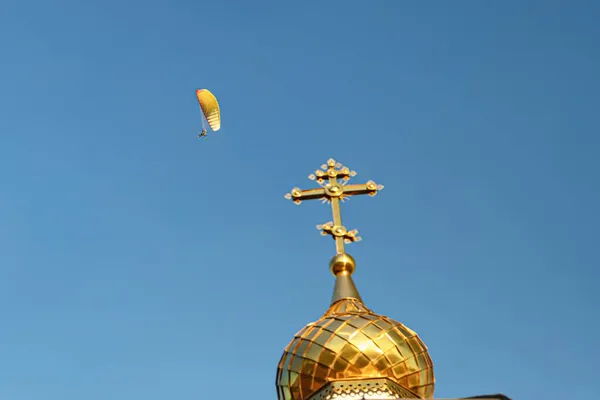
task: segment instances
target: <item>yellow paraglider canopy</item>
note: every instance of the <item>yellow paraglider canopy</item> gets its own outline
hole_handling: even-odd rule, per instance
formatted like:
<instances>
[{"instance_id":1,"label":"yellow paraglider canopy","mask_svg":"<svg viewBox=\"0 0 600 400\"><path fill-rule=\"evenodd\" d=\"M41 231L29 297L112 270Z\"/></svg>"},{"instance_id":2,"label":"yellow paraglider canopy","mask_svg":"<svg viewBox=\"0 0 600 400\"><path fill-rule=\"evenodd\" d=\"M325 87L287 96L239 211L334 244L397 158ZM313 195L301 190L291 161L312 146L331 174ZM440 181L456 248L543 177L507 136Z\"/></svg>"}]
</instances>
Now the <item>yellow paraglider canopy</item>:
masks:
<instances>
[{"instance_id":1,"label":"yellow paraglider canopy","mask_svg":"<svg viewBox=\"0 0 600 400\"><path fill-rule=\"evenodd\" d=\"M217 131L221 128L220 110L218 102L216 98L209 90L205 89L198 89L196 92L197 98L200 105L202 111L210 127L213 131ZM204 126L204 121L202 121L202 125Z\"/></svg>"}]
</instances>

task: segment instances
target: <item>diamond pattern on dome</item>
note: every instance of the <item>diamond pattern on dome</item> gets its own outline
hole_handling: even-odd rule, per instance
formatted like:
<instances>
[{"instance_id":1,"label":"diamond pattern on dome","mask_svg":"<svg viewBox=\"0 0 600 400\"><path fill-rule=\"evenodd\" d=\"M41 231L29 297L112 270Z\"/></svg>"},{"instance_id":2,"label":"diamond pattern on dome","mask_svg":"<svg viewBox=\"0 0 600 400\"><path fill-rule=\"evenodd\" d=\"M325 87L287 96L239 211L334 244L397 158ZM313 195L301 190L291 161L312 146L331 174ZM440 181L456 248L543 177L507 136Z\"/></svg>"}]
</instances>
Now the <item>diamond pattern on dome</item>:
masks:
<instances>
[{"instance_id":1,"label":"diamond pattern on dome","mask_svg":"<svg viewBox=\"0 0 600 400\"><path fill-rule=\"evenodd\" d=\"M305 400L330 381L343 379L362 378L387 378L413 392L421 398L432 397L434 388L433 364L430 358L425 345L415 332L400 323L374 313L356 299L345 299L336 303L317 321L299 331L285 350L278 367L277 382L279 400Z\"/></svg>"}]
</instances>

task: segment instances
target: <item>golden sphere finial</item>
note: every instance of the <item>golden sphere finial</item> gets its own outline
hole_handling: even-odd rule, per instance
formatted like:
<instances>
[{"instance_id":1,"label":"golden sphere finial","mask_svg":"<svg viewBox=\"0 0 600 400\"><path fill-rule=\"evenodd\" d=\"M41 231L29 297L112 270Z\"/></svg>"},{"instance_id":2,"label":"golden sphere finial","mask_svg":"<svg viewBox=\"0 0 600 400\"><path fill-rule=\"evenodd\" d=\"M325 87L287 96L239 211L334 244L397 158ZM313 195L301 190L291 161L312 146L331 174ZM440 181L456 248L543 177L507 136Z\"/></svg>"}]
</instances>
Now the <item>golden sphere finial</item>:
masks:
<instances>
[{"instance_id":1,"label":"golden sphere finial","mask_svg":"<svg viewBox=\"0 0 600 400\"><path fill-rule=\"evenodd\" d=\"M330 270L334 276L345 275L352 275L356 267L356 263L353 257L345 253L341 253L343 254L338 254L333 257L330 262Z\"/></svg>"}]
</instances>

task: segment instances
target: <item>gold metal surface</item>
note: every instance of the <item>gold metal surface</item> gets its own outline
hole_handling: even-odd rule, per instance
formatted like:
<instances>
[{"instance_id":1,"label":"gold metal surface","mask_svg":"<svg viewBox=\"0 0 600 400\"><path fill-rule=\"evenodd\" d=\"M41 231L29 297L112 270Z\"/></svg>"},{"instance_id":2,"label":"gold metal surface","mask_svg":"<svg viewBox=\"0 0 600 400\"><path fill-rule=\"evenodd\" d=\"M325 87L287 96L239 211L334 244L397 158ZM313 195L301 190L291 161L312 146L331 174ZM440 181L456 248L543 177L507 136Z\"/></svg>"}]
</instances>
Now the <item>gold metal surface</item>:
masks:
<instances>
[{"instance_id":1,"label":"gold metal surface","mask_svg":"<svg viewBox=\"0 0 600 400\"><path fill-rule=\"evenodd\" d=\"M332 305L340 300L352 298L357 300L362 301L361 297L351 276L355 269L356 263L353 257L348 254L344 253L342 254L337 254L330 260L330 269L336 278L331 303Z\"/></svg>"},{"instance_id":2,"label":"gold metal surface","mask_svg":"<svg viewBox=\"0 0 600 400\"><path fill-rule=\"evenodd\" d=\"M319 320L308 325L296 334L294 338L286 348L278 366L277 383L279 400L306 400L329 382L347 379L386 378L408 390L420 398L429 398L433 396L435 378L433 371L433 364L426 347L416 333L399 322L374 313L358 299L342 299L332 305Z\"/></svg>"},{"instance_id":3,"label":"gold metal surface","mask_svg":"<svg viewBox=\"0 0 600 400\"><path fill-rule=\"evenodd\" d=\"M345 253L344 244L354 242L360 241L361 237L357 236L358 232L357 230L348 231L342 224L340 208L340 202L343 202L351 196L358 195L367 194L371 196L376 196L377 192L383 189L383 185L379 185L372 181L369 181L365 184L348 184L349 180L358 174L332 159L329 159L326 164L321 165L321 170L316 170L314 174L309 175L309 179L314 180L322 187L319 188L304 190L297 188L293 188L291 192L285 195L285 198L292 200L297 204L301 204L302 201L318 199L331 203L333 218L333 222L328 222L316 227L324 235L328 235L332 236L336 244L336 253L341 254Z\"/></svg>"},{"instance_id":4,"label":"gold metal surface","mask_svg":"<svg viewBox=\"0 0 600 400\"><path fill-rule=\"evenodd\" d=\"M355 260L348 254L338 254L332 258L330 262L330 270L334 276L343 275L352 275L355 269L356 265Z\"/></svg>"},{"instance_id":5,"label":"gold metal surface","mask_svg":"<svg viewBox=\"0 0 600 400\"><path fill-rule=\"evenodd\" d=\"M330 260L330 269L336 278L331 306L319 320L309 324L298 333L285 349L278 365L277 384L279 400L332 400L339 397L348 399L355 398L366 399L374 393L389 398L427 398L433 396L434 384L433 364L425 346L416 333L400 323L375 313L365 306L351 277L356 267L355 260L345 252L344 244L361 240L356 230L349 231L342 225L340 202L354 195L368 194L373 196L384 187L371 181L364 184L348 185L348 180L357 173L331 159L308 178L316 181L322 188L303 190L295 188L285 196L298 204L305 200L319 199L332 204L333 221L317 226L323 235L331 235L336 242L336 255ZM374 391L365 386L358 390L356 385L366 379L389 383ZM341 381L348 381L346 387Z\"/></svg>"},{"instance_id":6,"label":"gold metal surface","mask_svg":"<svg viewBox=\"0 0 600 400\"><path fill-rule=\"evenodd\" d=\"M418 399L418 395L386 378L378 378L376 379L359 379L341 380L329 383L313 394L308 400L370 400L397 399Z\"/></svg>"}]
</instances>

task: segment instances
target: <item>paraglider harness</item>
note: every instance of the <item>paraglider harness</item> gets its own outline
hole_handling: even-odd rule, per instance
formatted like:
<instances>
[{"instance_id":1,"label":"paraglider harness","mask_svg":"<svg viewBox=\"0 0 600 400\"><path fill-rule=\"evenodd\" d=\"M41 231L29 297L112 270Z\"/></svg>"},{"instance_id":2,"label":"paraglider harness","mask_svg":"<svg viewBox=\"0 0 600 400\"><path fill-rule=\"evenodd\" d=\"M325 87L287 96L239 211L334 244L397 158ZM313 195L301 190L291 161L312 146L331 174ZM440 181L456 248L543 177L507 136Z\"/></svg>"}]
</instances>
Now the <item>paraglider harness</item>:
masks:
<instances>
[{"instance_id":1,"label":"paraglider harness","mask_svg":"<svg viewBox=\"0 0 600 400\"><path fill-rule=\"evenodd\" d=\"M207 136L207 130L205 129L203 129L201 133L198 136L198 138L204 137L206 140Z\"/></svg>"}]
</instances>

